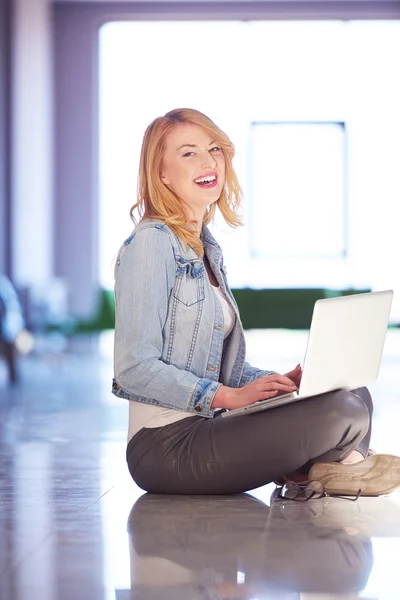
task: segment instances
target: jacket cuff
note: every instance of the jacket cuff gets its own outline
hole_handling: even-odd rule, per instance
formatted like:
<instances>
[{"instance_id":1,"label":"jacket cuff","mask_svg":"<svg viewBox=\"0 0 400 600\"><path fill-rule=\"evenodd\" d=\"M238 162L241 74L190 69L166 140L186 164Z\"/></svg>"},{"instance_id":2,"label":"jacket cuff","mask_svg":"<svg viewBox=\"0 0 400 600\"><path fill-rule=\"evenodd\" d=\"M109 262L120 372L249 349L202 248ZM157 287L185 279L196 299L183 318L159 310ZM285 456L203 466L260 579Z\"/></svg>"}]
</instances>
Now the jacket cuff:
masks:
<instances>
[{"instance_id":1,"label":"jacket cuff","mask_svg":"<svg viewBox=\"0 0 400 600\"><path fill-rule=\"evenodd\" d=\"M222 384L219 382L206 379L199 379L193 392L189 406L189 410L194 412L203 417L213 417L215 409L211 409L211 404L217 391Z\"/></svg>"}]
</instances>

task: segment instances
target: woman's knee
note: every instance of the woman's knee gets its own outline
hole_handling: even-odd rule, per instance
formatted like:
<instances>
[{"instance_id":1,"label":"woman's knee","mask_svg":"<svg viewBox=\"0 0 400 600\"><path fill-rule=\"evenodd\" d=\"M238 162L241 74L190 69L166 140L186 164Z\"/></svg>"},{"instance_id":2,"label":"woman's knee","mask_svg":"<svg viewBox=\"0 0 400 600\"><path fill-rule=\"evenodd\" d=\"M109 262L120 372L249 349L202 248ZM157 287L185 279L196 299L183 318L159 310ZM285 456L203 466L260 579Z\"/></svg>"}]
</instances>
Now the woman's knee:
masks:
<instances>
[{"instance_id":1,"label":"woman's knee","mask_svg":"<svg viewBox=\"0 0 400 600\"><path fill-rule=\"evenodd\" d=\"M352 393L355 394L361 398L364 402L369 412L371 418L373 411L373 401L370 393L367 387L362 387L352 390Z\"/></svg>"},{"instance_id":2,"label":"woman's knee","mask_svg":"<svg viewBox=\"0 0 400 600\"><path fill-rule=\"evenodd\" d=\"M341 390L331 393L332 401L330 406L333 420L334 418L336 422L341 422L343 426L350 425L355 425L366 434L370 424L370 412L367 403L362 395L345 390ZM367 392L370 397L368 390L364 388ZM365 398L368 395L364 394Z\"/></svg>"}]
</instances>

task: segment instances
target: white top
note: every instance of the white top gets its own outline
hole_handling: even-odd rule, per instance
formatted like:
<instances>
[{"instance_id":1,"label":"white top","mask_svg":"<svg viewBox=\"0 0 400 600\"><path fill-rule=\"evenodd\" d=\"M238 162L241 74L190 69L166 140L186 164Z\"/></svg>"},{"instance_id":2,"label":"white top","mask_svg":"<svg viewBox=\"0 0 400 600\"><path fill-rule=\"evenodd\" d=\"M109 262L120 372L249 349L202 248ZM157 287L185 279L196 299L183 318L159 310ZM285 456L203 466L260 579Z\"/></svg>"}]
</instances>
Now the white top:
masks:
<instances>
[{"instance_id":1,"label":"white top","mask_svg":"<svg viewBox=\"0 0 400 600\"><path fill-rule=\"evenodd\" d=\"M199 417L192 412L181 411L155 406L141 402L131 401L129 404L129 418L128 441L143 427L150 428L160 427L190 417ZM215 293L221 304L224 320L224 339L230 334L234 326L236 317L233 309L229 304L219 287L211 286Z\"/></svg>"}]
</instances>

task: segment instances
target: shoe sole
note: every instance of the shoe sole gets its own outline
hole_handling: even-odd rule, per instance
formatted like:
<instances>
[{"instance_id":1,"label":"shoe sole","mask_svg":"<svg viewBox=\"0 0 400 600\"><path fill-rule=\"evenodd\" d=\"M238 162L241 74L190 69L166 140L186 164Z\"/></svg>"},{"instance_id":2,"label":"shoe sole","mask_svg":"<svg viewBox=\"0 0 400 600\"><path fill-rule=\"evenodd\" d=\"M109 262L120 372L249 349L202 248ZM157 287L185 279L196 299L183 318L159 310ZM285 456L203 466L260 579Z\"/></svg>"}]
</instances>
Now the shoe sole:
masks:
<instances>
[{"instance_id":1,"label":"shoe sole","mask_svg":"<svg viewBox=\"0 0 400 600\"><path fill-rule=\"evenodd\" d=\"M337 495L357 495L359 489L362 489L361 496L377 496L389 493L400 487L400 457L392 455L381 454L375 454L357 463L348 464L338 463L315 463L311 468L309 475L309 480L318 480L322 482L328 494Z\"/></svg>"}]
</instances>

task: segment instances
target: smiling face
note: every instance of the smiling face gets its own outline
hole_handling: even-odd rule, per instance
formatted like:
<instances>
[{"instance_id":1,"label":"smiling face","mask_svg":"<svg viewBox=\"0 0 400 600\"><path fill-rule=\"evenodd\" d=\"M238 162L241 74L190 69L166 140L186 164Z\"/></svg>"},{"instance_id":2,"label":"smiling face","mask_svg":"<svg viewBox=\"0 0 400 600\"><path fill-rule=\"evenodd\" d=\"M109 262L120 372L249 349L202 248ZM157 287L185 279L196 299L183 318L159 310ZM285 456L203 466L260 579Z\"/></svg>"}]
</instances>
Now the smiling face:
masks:
<instances>
[{"instance_id":1,"label":"smiling face","mask_svg":"<svg viewBox=\"0 0 400 600\"><path fill-rule=\"evenodd\" d=\"M196 219L200 222L208 206L219 199L225 183L225 159L221 149L208 133L198 125L188 123L176 124L166 137L162 164L161 181L180 198L189 204ZM191 219L193 215L189 215Z\"/></svg>"}]
</instances>

